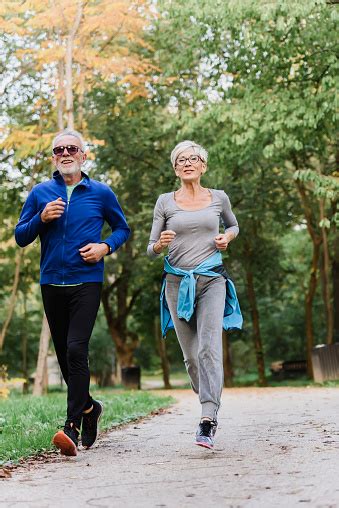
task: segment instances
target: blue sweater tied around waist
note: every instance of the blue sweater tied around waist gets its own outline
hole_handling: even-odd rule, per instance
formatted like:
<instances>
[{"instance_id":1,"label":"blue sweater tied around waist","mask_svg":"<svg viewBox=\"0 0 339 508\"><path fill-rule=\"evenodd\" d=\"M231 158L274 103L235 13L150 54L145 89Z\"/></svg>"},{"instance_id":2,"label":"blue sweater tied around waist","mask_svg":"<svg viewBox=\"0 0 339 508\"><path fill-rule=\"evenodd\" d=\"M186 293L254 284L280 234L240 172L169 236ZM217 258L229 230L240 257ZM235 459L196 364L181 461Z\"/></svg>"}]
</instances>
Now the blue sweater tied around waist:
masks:
<instances>
[{"instance_id":1,"label":"blue sweater tied around waist","mask_svg":"<svg viewBox=\"0 0 339 508\"><path fill-rule=\"evenodd\" d=\"M201 275L210 277L223 276L222 274L212 270L222 265L222 258L220 252L216 252L192 270L184 270L171 266L168 260L168 256L165 257L164 264L164 270L165 274L171 274L182 277L179 288L177 310L177 314L180 319L184 319L188 322L192 316L195 305L196 283L195 275ZM224 330L242 329L243 319L234 284L229 278L225 278L226 292L223 325ZM166 275L163 280L160 297L160 312L162 336L165 337L168 330L174 328L173 323L167 303L165 294L166 282Z\"/></svg>"}]
</instances>

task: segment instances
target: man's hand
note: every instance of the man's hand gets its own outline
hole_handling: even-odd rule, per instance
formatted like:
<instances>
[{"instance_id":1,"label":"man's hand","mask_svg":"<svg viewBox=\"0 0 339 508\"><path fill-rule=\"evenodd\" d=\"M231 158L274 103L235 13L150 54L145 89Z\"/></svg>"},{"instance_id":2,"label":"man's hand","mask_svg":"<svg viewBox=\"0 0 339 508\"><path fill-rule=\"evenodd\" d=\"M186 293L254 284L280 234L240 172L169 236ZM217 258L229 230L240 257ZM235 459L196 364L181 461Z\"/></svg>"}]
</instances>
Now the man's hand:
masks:
<instances>
[{"instance_id":1,"label":"man's hand","mask_svg":"<svg viewBox=\"0 0 339 508\"><path fill-rule=\"evenodd\" d=\"M176 235L175 231L169 230L164 230L166 231L162 231L159 240L154 244L153 248L154 252L159 253L171 243L174 239Z\"/></svg>"},{"instance_id":2,"label":"man's hand","mask_svg":"<svg viewBox=\"0 0 339 508\"><path fill-rule=\"evenodd\" d=\"M82 258L85 262L92 263L96 263L100 261L109 251L110 250L107 244L105 243L90 243L79 249L79 252Z\"/></svg>"},{"instance_id":3,"label":"man's hand","mask_svg":"<svg viewBox=\"0 0 339 508\"><path fill-rule=\"evenodd\" d=\"M64 213L65 207L65 201L64 203L62 199L60 196L57 200L47 203L47 204L42 212L40 216L43 223L47 223L60 217Z\"/></svg>"},{"instance_id":4,"label":"man's hand","mask_svg":"<svg viewBox=\"0 0 339 508\"><path fill-rule=\"evenodd\" d=\"M229 242L234 238L230 238L229 235L225 234L220 234L215 237L215 245L218 250L226 250L228 246Z\"/></svg>"}]
</instances>

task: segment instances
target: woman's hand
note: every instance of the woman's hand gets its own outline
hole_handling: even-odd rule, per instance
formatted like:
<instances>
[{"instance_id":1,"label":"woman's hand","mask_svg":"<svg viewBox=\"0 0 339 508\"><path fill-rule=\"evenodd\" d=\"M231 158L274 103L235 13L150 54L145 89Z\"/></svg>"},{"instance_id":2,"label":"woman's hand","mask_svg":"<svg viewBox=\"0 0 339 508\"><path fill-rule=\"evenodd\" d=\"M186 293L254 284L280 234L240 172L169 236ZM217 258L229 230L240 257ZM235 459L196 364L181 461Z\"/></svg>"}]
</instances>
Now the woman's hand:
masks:
<instances>
[{"instance_id":1,"label":"woman's hand","mask_svg":"<svg viewBox=\"0 0 339 508\"><path fill-rule=\"evenodd\" d=\"M155 253L161 253L174 239L176 235L175 231L169 230L164 230L166 231L162 231L159 240L154 244L153 249Z\"/></svg>"},{"instance_id":2,"label":"woman's hand","mask_svg":"<svg viewBox=\"0 0 339 508\"><path fill-rule=\"evenodd\" d=\"M220 250L226 250L230 241L233 239L233 234L231 239L228 234L224 233L226 234L220 234L215 237L215 244L217 249Z\"/></svg>"}]
</instances>

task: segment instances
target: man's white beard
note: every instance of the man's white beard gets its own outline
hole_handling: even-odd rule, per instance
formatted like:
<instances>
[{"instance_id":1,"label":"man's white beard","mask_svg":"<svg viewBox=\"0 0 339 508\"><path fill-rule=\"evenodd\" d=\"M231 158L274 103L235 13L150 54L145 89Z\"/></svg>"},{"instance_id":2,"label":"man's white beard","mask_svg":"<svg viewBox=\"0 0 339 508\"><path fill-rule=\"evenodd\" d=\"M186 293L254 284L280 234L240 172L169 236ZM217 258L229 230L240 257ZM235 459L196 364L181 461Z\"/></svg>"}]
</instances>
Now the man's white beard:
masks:
<instances>
[{"instance_id":1,"label":"man's white beard","mask_svg":"<svg viewBox=\"0 0 339 508\"><path fill-rule=\"evenodd\" d=\"M65 175L69 175L79 173L77 172L81 171L81 164L80 164L76 161L75 161L71 164L63 165L61 162L57 163L57 168L59 172Z\"/></svg>"}]
</instances>

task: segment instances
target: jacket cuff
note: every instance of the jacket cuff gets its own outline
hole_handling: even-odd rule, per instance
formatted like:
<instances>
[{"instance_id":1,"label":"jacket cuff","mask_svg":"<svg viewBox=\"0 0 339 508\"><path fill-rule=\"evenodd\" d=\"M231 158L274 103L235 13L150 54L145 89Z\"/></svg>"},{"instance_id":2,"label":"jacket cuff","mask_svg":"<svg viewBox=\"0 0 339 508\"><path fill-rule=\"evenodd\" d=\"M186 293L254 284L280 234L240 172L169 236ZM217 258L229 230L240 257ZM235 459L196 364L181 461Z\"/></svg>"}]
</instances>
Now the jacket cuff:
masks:
<instances>
[{"instance_id":1,"label":"jacket cuff","mask_svg":"<svg viewBox=\"0 0 339 508\"><path fill-rule=\"evenodd\" d=\"M32 224L34 224L34 226L38 228L38 232L42 231L47 227L47 223L44 223L41 218L41 214L43 210L42 208L41 210L36 213L32 220Z\"/></svg>"}]
</instances>

